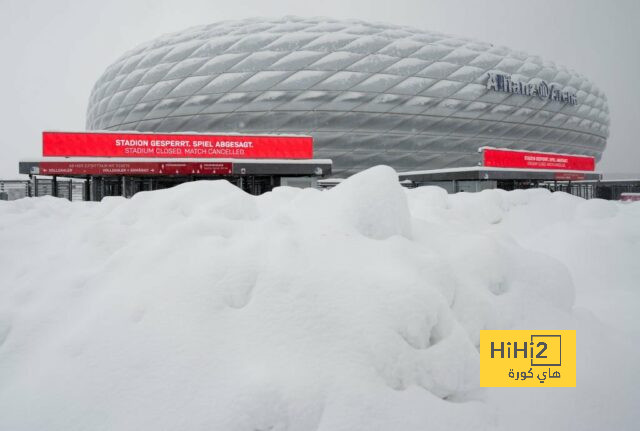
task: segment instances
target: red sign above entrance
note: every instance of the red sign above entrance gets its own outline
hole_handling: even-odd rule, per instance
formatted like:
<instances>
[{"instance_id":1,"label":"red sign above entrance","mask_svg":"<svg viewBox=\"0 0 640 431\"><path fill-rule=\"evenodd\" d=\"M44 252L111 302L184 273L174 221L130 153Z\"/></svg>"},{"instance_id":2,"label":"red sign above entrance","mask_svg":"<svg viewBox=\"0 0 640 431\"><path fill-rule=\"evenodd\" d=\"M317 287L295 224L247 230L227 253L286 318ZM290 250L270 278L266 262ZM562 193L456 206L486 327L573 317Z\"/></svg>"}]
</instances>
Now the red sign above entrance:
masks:
<instances>
[{"instance_id":1,"label":"red sign above entrance","mask_svg":"<svg viewBox=\"0 0 640 431\"><path fill-rule=\"evenodd\" d=\"M101 132L95 133L73 132L43 132L43 156L82 157L124 157L159 158L218 158L259 159L267 158L282 159L309 159L313 157L313 142L310 136L224 135L130 133L115 133Z\"/></svg>"},{"instance_id":2,"label":"red sign above entrance","mask_svg":"<svg viewBox=\"0 0 640 431\"><path fill-rule=\"evenodd\" d=\"M571 155L511 150L492 148L487 147L482 149L483 155L483 166L488 167L513 168L520 168L554 170L591 171L595 171L595 158L588 156Z\"/></svg>"},{"instance_id":3,"label":"red sign above entrance","mask_svg":"<svg viewBox=\"0 0 640 431\"><path fill-rule=\"evenodd\" d=\"M557 172L554 176L554 180L571 181L584 180L585 178L585 174L581 173L563 172Z\"/></svg>"},{"instance_id":4,"label":"red sign above entrance","mask_svg":"<svg viewBox=\"0 0 640 431\"><path fill-rule=\"evenodd\" d=\"M175 175L200 175L205 176L230 175L232 172L232 163L228 162L196 163L192 162L184 163L149 162L52 162L42 161L39 165L39 174L44 175L160 175L168 176Z\"/></svg>"}]
</instances>

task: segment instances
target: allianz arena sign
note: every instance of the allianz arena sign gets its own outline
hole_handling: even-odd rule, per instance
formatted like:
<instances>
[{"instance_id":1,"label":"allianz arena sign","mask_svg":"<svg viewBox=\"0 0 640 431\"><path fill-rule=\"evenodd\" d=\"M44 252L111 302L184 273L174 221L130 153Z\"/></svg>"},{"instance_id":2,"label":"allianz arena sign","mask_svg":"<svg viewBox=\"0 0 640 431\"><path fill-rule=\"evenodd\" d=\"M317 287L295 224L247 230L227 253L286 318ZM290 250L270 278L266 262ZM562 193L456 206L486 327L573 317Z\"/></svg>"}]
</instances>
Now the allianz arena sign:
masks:
<instances>
[{"instance_id":1,"label":"allianz arena sign","mask_svg":"<svg viewBox=\"0 0 640 431\"><path fill-rule=\"evenodd\" d=\"M529 96L536 96L540 98L576 106L578 102L576 93L565 90L561 90L554 85L541 80L537 82L532 82L526 83L519 81L513 79L511 75L495 73L488 73L487 89L496 91Z\"/></svg>"}]
</instances>

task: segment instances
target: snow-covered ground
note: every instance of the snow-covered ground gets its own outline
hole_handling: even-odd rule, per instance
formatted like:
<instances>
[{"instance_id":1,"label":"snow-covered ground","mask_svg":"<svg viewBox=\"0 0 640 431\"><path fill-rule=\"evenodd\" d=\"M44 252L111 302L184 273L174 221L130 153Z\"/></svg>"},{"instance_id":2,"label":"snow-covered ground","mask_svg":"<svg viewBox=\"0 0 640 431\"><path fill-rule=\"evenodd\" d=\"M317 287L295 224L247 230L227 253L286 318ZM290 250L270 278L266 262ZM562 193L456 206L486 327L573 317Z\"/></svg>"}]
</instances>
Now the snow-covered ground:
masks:
<instances>
[{"instance_id":1,"label":"snow-covered ground","mask_svg":"<svg viewBox=\"0 0 640 431\"><path fill-rule=\"evenodd\" d=\"M356 175L328 192L280 188L260 197L250 196L224 181L190 183L168 190L137 194L132 199L108 198L100 203L77 203L49 197L0 203L0 430L323 430L550 429L601 430L638 429L640 393L640 203L621 204L538 190L449 195L437 188L401 189L391 168L377 167ZM478 333L482 329L577 329L577 388L479 389Z\"/></svg>"}]
</instances>

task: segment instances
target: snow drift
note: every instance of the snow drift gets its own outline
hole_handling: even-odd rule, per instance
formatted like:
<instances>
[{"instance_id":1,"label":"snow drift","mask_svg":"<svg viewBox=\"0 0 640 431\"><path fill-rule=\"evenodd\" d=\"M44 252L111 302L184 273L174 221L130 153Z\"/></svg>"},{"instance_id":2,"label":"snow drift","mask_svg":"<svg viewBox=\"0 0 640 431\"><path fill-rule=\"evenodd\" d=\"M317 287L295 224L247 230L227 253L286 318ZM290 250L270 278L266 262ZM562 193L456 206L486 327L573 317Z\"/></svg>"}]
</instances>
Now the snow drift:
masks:
<instances>
[{"instance_id":1,"label":"snow drift","mask_svg":"<svg viewBox=\"0 0 640 431\"><path fill-rule=\"evenodd\" d=\"M189 183L167 190L136 194L132 199L108 198L99 203L74 203L48 197L0 203L0 430L138 429L155 430L361 430L490 429L631 429L637 422L639 343L640 205L581 199L569 195L538 190L448 195L440 188L401 189L391 168L377 167L354 176L329 192L281 188L256 198L223 181ZM576 329L578 338L578 388L479 389L478 333L482 329Z\"/></svg>"}]
</instances>

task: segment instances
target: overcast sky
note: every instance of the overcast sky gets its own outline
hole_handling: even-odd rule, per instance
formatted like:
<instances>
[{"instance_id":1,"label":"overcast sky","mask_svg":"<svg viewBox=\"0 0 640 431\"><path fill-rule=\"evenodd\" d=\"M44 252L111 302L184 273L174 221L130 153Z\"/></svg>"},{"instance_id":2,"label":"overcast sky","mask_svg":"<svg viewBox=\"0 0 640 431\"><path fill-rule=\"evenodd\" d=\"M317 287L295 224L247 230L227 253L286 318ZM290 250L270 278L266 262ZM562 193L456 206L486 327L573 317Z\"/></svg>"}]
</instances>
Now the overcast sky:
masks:
<instances>
[{"instance_id":1,"label":"overcast sky","mask_svg":"<svg viewBox=\"0 0 640 431\"><path fill-rule=\"evenodd\" d=\"M107 66L128 49L162 34L221 20L251 17L273 17L287 15L351 18L410 26L468 37L525 51L567 66L587 76L607 94L611 115L610 138L598 171L615 174L640 174L640 10L640 0L385 0L323 0L317 1L269 0L233 1L209 0L84 0L0 0L0 122L0 178L16 178L18 159L41 156L41 130L84 130L87 102L93 84Z\"/></svg>"}]
</instances>

